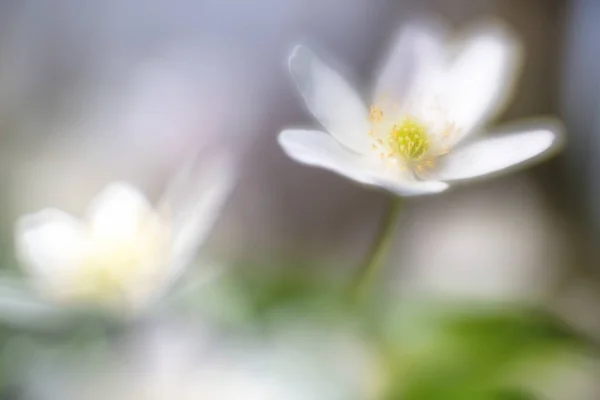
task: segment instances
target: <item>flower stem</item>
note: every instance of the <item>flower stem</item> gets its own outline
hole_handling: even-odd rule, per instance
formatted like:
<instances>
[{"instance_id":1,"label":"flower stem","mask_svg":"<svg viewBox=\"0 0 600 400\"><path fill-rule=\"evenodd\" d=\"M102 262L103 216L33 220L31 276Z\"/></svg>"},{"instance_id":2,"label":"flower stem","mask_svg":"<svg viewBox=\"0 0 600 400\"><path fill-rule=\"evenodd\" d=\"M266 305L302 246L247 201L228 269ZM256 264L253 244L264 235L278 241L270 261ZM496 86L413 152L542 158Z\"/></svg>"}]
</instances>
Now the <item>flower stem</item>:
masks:
<instances>
[{"instance_id":1,"label":"flower stem","mask_svg":"<svg viewBox=\"0 0 600 400\"><path fill-rule=\"evenodd\" d=\"M393 197L390 202L388 210L381 223L379 231L363 264L359 269L352 286L352 295L354 300L359 300L369 293L375 279L379 273L389 246L392 240L401 207L401 198L397 197Z\"/></svg>"}]
</instances>

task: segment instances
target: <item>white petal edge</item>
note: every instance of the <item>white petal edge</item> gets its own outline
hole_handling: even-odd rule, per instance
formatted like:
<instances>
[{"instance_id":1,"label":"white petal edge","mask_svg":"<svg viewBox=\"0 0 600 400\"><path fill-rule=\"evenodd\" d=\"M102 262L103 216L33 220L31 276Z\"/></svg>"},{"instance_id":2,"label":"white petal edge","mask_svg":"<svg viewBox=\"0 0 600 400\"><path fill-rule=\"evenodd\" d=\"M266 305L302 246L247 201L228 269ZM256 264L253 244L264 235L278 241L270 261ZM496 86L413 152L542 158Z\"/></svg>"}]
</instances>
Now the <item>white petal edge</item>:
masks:
<instances>
[{"instance_id":1,"label":"white petal edge","mask_svg":"<svg viewBox=\"0 0 600 400\"><path fill-rule=\"evenodd\" d=\"M409 93L418 93L431 76L440 73L445 65L445 50L444 46L446 42L447 30L440 21L432 20L416 20L405 25L398 34L386 60L379 74L374 95L374 103L390 101L393 105L402 105Z\"/></svg>"},{"instance_id":2,"label":"white petal edge","mask_svg":"<svg viewBox=\"0 0 600 400\"><path fill-rule=\"evenodd\" d=\"M229 195L235 186L237 175L234 161L229 153L217 153L203 158L193 157L184 165L172 180L158 206L159 213L172 222L173 246L173 255L172 278L173 280L194 257L198 249L207 238L219 217Z\"/></svg>"},{"instance_id":3,"label":"white petal edge","mask_svg":"<svg viewBox=\"0 0 600 400\"><path fill-rule=\"evenodd\" d=\"M280 133L277 140L286 154L291 158L301 163L326 169L362 184L380 187L399 196L414 196L438 193L448 188L447 183L435 181L420 181L391 176L389 172L383 169L379 170L370 159L353 153L344 148L333 138L324 132L304 130L297 130L289 129Z\"/></svg>"},{"instance_id":4,"label":"white petal edge","mask_svg":"<svg viewBox=\"0 0 600 400\"><path fill-rule=\"evenodd\" d=\"M289 58L289 68L299 91L303 97L308 108L325 129L341 143L356 152L363 153L368 150L369 142L368 134L370 127L368 120L368 111L360 97L344 78L318 58L310 49L303 45L297 45L293 50Z\"/></svg>"},{"instance_id":5,"label":"white petal edge","mask_svg":"<svg viewBox=\"0 0 600 400\"><path fill-rule=\"evenodd\" d=\"M447 111L449 119L458 127L459 131L451 137L453 144L457 143L482 126L501 112L512 95L522 61L522 50L518 39L514 36L509 28L498 22L492 21L485 21L466 31L464 39L456 42L458 54L449 66L446 77L446 81L439 97L440 106Z\"/></svg>"},{"instance_id":6,"label":"white petal edge","mask_svg":"<svg viewBox=\"0 0 600 400\"><path fill-rule=\"evenodd\" d=\"M17 257L21 263L28 271L34 280L34 284L39 285L43 289L56 289L66 282L72 274L81 264L88 251L87 232L85 225L80 221L68 214L56 209L47 209L35 214L25 215L18 220L15 227L15 244Z\"/></svg>"},{"instance_id":7,"label":"white petal edge","mask_svg":"<svg viewBox=\"0 0 600 400\"><path fill-rule=\"evenodd\" d=\"M88 208L87 217L91 231L95 234L116 239L132 237L138 233L140 226L152 214L152 206L143 194L136 188L125 182L113 182L105 187L93 200Z\"/></svg>"},{"instance_id":8,"label":"white petal edge","mask_svg":"<svg viewBox=\"0 0 600 400\"><path fill-rule=\"evenodd\" d=\"M495 134L491 137L482 138L458 148L442 159L438 169L435 174L436 179L447 181L475 178L501 172L505 172L513 167L524 167L526 162L538 161L541 156L549 156L559 149L562 143L562 128L556 123L518 129L514 128L512 133Z\"/></svg>"}]
</instances>

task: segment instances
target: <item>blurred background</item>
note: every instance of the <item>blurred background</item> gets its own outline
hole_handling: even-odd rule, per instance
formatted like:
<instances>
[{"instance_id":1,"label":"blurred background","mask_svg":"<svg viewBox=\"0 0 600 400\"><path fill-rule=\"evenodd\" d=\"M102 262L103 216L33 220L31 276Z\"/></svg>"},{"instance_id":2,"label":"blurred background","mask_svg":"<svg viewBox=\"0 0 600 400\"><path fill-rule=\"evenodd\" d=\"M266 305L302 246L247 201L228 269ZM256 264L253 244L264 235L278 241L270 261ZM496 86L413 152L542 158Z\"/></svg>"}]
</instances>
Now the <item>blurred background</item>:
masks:
<instances>
[{"instance_id":1,"label":"blurred background","mask_svg":"<svg viewBox=\"0 0 600 400\"><path fill-rule=\"evenodd\" d=\"M286 157L276 142L277 135L284 127L316 125L294 88L285 66L289 50L297 41L309 41L328 51L368 88L398 28L412 17L431 13L446 20L455 30L483 16L501 17L518 33L525 47L526 58L515 97L497 122L544 115L560 117L567 127L567 147L559 156L531 169L492 180L461 186L439 196L406 200L383 280L394 304L424 299L467 301L469 305L510 304L510 316L500 320L520 332L537 332L536 317L521 316L521 309L539 308L592 343L600 343L600 205L600 163L594 150L600 150L600 3L593 0L260 0L144 0L79 1L6 0L0 3L0 220L1 258L6 270L18 275L12 240L13 225L19 216L51 205L81 216L89 200L109 182L120 178L134 183L156 200L182 158L210 143L234 149L241 170L239 182L205 249L216 261L233 266L244 276L257 274L287 280L306 275L319 282L337 282L352 274L369 247L388 200L386 193L364 188L323 170L303 167ZM597 399L600 395L594 381L600 370L590 367L587 351L584 362L561 364L553 378L544 378L538 398ZM456 394L446 387L444 397L424 391L398 398L511 399L531 398L524 393L510 391L496 397ZM461 340L495 340L493 325L485 325L488 333L460 333ZM500 350L485 361L495 365L504 352ZM522 338L518 333L509 346L516 349ZM514 317L512 305L518 303L518 318ZM12 391L5 398L21 398ZM477 380L466 372L465 381Z\"/></svg>"}]
</instances>

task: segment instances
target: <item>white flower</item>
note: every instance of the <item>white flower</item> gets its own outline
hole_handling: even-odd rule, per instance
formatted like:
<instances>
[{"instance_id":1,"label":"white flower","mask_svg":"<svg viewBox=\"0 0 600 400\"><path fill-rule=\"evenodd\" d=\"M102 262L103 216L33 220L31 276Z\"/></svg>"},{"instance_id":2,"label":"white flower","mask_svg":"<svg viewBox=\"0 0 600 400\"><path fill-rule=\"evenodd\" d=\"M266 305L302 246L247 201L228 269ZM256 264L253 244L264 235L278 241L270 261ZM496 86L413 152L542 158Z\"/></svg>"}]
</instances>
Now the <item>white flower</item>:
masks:
<instances>
[{"instance_id":1,"label":"white flower","mask_svg":"<svg viewBox=\"0 0 600 400\"><path fill-rule=\"evenodd\" d=\"M559 124L529 123L510 127L508 133L488 138L475 137L467 143L467 137L482 132L482 127L501 110L509 96L519 66L520 52L517 40L504 28L494 23L482 24L468 31L462 40L449 41L442 26L431 23L420 22L411 24L403 29L377 82L369 109L345 79L319 59L307 48L300 45L293 50L289 60L290 71L308 107L329 134L313 130L288 129L279 134L279 142L287 154L299 162L327 169L364 184L382 187L401 196L407 196L441 192L449 187L448 182L490 174L508 168L545 153L558 145Z\"/></svg>"},{"instance_id":2,"label":"white flower","mask_svg":"<svg viewBox=\"0 0 600 400\"><path fill-rule=\"evenodd\" d=\"M21 217L16 225L15 234L17 257L27 269L36 288L46 297L60 303L108 306L128 310L138 310L167 288L189 262L215 222L224 201L232 186L232 170L228 159L217 157L203 164L201 173L191 164L182 170L155 209L137 189L126 183L119 182L108 185L90 205L85 222L81 221L66 213L55 209L47 209L38 213Z\"/></svg>"}]
</instances>

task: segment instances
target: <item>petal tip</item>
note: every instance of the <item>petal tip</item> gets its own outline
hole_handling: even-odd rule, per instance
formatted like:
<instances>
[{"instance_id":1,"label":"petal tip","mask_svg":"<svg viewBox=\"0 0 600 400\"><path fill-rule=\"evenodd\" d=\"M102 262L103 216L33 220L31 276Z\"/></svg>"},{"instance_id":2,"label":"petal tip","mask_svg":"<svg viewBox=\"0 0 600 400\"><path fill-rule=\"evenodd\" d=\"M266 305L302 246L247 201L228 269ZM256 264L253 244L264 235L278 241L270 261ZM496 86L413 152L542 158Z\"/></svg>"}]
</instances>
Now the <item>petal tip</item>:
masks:
<instances>
[{"instance_id":1,"label":"petal tip","mask_svg":"<svg viewBox=\"0 0 600 400\"><path fill-rule=\"evenodd\" d=\"M312 52L306 45L300 44L296 44L293 48L290 53L288 60L288 66L291 73L295 76L304 71L306 71L309 66L310 60L313 56Z\"/></svg>"},{"instance_id":2,"label":"petal tip","mask_svg":"<svg viewBox=\"0 0 600 400\"><path fill-rule=\"evenodd\" d=\"M559 152L565 145L565 140L563 130L559 124L555 124L555 125L551 127L541 128L537 133L539 144L540 154L543 153L548 157L552 156Z\"/></svg>"},{"instance_id":3,"label":"petal tip","mask_svg":"<svg viewBox=\"0 0 600 400\"><path fill-rule=\"evenodd\" d=\"M565 128L562 122L552 117L540 117L527 121L523 121L512 124L506 127L505 131L510 132L524 132L524 134L536 139L537 141L537 147L540 153L545 152L557 152L561 150L565 144L566 138L564 132L565 132Z\"/></svg>"},{"instance_id":4,"label":"petal tip","mask_svg":"<svg viewBox=\"0 0 600 400\"><path fill-rule=\"evenodd\" d=\"M298 162L305 163L302 158L297 156L298 147L304 147L300 145L302 136L302 130L295 130L287 129L280 132L277 138L278 143L282 149L285 154L289 157ZM327 135L324 132L323 135Z\"/></svg>"},{"instance_id":5,"label":"petal tip","mask_svg":"<svg viewBox=\"0 0 600 400\"><path fill-rule=\"evenodd\" d=\"M145 195L136 187L125 181L115 181L106 185L93 199L90 204L90 208L93 209L102 208L102 206L110 205L114 202L130 205L138 205L142 207L149 207L149 202Z\"/></svg>"},{"instance_id":6,"label":"petal tip","mask_svg":"<svg viewBox=\"0 0 600 400\"><path fill-rule=\"evenodd\" d=\"M277 137L278 144L285 150L288 145L289 145L291 140L293 141L294 137L299 134L300 130L296 130L286 129L280 132Z\"/></svg>"},{"instance_id":7,"label":"petal tip","mask_svg":"<svg viewBox=\"0 0 600 400\"><path fill-rule=\"evenodd\" d=\"M48 208L35 213L24 215L17 220L14 227L14 245L16 258L26 268L36 267L44 268L47 263L57 259L65 260L80 247L84 236L84 227L81 221L70 215L58 209Z\"/></svg>"},{"instance_id":8,"label":"petal tip","mask_svg":"<svg viewBox=\"0 0 600 400\"><path fill-rule=\"evenodd\" d=\"M524 52L523 50L521 41L518 34L512 27L502 20L494 18L487 18L481 20L472 26L468 35L472 38L481 40L485 40L503 49L509 55L513 57L513 62L520 60Z\"/></svg>"},{"instance_id":9,"label":"petal tip","mask_svg":"<svg viewBox=\"0 0 600 400\"><path fill-rule=\"evenodd\" d=\"M566 143L566 137L565 132L566 128L562 122L554 119L549 119L545 122L546 126L545 129L548 134L551 138L551 146L557 150L560 150Z\"/></svg>"},{"instance_id":10,"label":"petal tip","mask_svg":"<svg viewBox=\"0 0 600 400\"><path fill-rule=\"evenodd\" d=\"M300 54L305 51L308 51L308 48L303 44L296 44L292 49L290 53L289 59L291 60L293 59Z\"/></svg>"},{"instance_id":11,"label":"petal tip","mask_svg":"<svg viewBox=\"0 0 600 400\"><path fill-rule=\"evenodd\" d=\"M14 233L17 238L21 237L26 233L36 229L48 223L57 221L61 222L65 222L69 224L79 223L79 220L67 213L58 209L52 208L47 208L34 213L31 213L20 216L15 223L14 228Z\"/></svg>"},{"instance_id":12,"label":"petal tip","mask_svg":"<svg viewBox=\"0 0 600 400\"><path fill-rule=\"evenodd\" d=\"M445 191L451 187L448 183L440 181L429 181L424 189L422 193L417 193L416 195L438 194Z\"/></svg>"}]
</instances>

